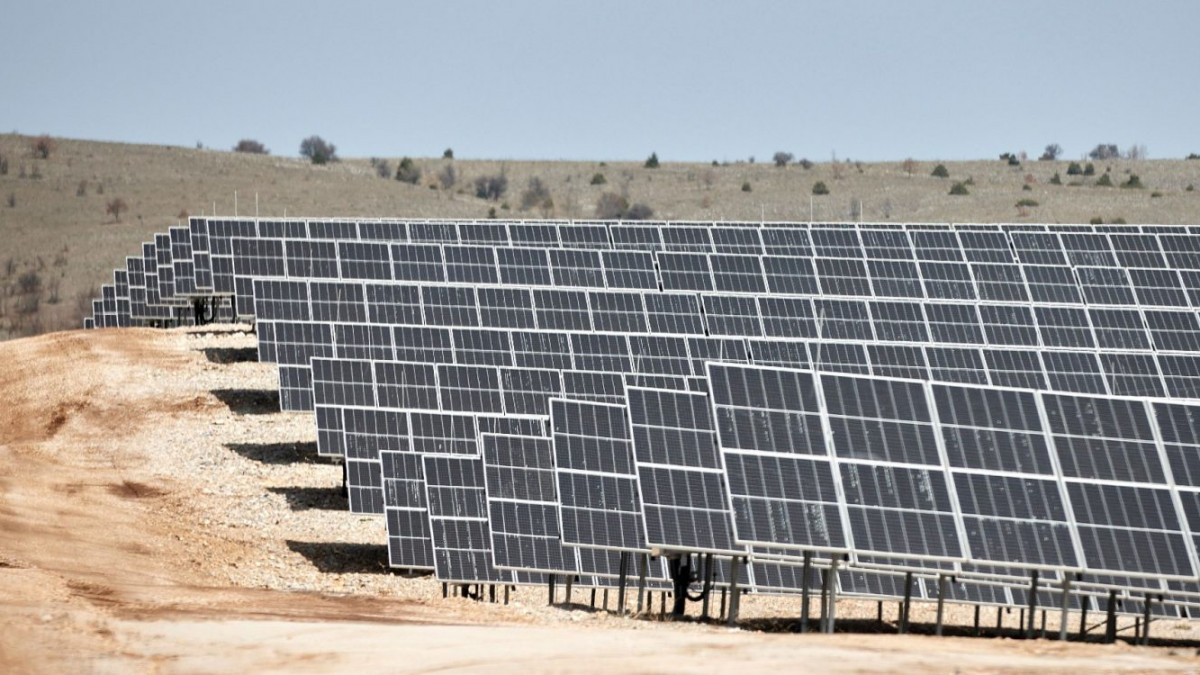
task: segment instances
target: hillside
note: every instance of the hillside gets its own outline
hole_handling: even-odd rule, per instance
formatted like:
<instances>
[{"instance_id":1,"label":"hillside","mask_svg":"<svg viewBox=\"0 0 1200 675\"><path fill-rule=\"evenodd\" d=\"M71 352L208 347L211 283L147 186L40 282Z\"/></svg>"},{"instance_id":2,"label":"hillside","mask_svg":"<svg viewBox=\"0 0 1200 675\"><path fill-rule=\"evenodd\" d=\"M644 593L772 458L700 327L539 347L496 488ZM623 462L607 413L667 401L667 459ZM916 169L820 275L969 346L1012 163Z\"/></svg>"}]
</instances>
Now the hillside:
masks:
<instances>
[{"instance_id":1,"label":"hillside","mask_svg":"<svg viewBox=\"0 0 1200 675\"><path fill-rule=\"evenodd\" d=\"M77 326L99 284L111 282L111 270L153 233L179 223L186 214L234 214L234 192L238 192L237 214L255 215L265 216L291 215L485 218L493 207L500 217L592 218L602 193L615 192L653 209L655 218L723 220L809 220L840 220L932 222L1087 222L1094 218L1141 223L1200 223L1200 193L1186 188L1200 184L1200 160L1098 161L1096 177L1067 176L1068 161L1030 162L1014 168L998 160L947 163L949 179L930 176L936 161L919 161L910 176L900 163L820 163L807 170L795 164L780 169L768 163L716 165L664 162L659 169L646 169L639 163L415 159L423 175L416 186L380 177L365 158L319 167L300 159L185 148L57 139L48 159L35 159L30 136L0 135L0 158L7 160L8 172L0 175L0 339ZM474 197L474 180L505 172L509 191L497 202ZM521 193L535 176L547 187L554 206L520 211ZM1108 170L1115 185L1127 182L1130 173L1140 176L1144 189L1097 188L1094 181ZM118 221L105 212L108 202L119 198L129 205ZM456 185L443 190L437 176L448 165L454 166ZM972 179L967 196L948 195L952 183ZM832 194L812 197L812 185L824 181ZM1038 206L1018 211L1018 200L1034 199ZM592 185L596 173L604 175L605 184ZM1063 185L1048 182L1057 171ZM399 159L388 158L394 172Z\"/></svg>"},{"instance_id":2,"label":"hillside","mask_svg":"<svg viewBox=\"0 0 1200 675\"><path fill-rule=\"evenodd\" d=\"M883 625L875 622L876 603L843 598L839 603L839 635L795 635L788 630L800 607L796 597L747 596L742 606L742 628L622 617L589 608L586 592L576 588L571 606L547 607L545 587L517 588L509 605L443 597L433 578L388 574L383 520L349 513L340 490L340 468L316 457L312 417L277 412L275 367L249 360L254 337L239 329L69 331L0 343L0 474L0 672L263 672L460 670L506 672L792 670L799 659L818 670L852 672L885 669L908 672L1018 672L1195 671L1195 622L1165 621L1154 624L1155 647L970 637L971 608L948 605L949 638L930 637L936 606L922 602L913 609L916 635L894 635L895 603L885 603ZM1004 621L1009 636L1015 634L1015 612ZM988 634L996 610L984 609Z\"/></svg>"}]
</instances>

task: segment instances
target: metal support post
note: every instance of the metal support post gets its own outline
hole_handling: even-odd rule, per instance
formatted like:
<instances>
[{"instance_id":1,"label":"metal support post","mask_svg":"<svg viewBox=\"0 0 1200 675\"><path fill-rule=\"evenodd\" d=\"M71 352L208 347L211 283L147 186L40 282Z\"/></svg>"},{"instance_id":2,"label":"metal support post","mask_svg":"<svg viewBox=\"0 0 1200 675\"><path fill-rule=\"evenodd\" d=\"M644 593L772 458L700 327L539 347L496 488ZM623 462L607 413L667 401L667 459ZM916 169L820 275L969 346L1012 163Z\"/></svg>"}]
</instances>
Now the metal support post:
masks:
<instances>
[{"instance_id":1,"label":"metal support post","mask_svg":"<svg viewBox=\"0 0 1200 675\"><path fill-rule=\"evenodd\" d=\"M838 559L834 558L827 576L828 596L828 613L825 632L831 634L835 632L837 603L837 588L838 580L837 575Z\"/></svg>"},{"instance_id":2,"label":"metal support post","mask_svg":"<svg viewBox=\"0 0 1200 675\"><path fill-rule=\"evenodd\" d=\"M948 580L946 574L939 574L938 579L938 585L937 608L935 634L942 637L943 631L944 607Z\"/></svg>"},{"instance_id":3,"label":"metal support post","mask_svg":"<svg viewBox=\"0 0 1200 675\"><path fill-rule=\"evenodd\" d=\"M800 632L805 633L807 632L810 607L810 591L811 563L812 553L807 551L803 553L802 584L802 594Z\"/></svg>"},{"instance_id":4,"label":"metal support post","mask_svg":"<svg viewBox=\"0 0 1200 675\"><path fill-rule=\"evenodd\" d=\"M1034 570L1031 574L1031 582L1029 602L1029 619L1028 626L1026 630L1026 637L1030 638L1034 637L1035 623L1035 614L1037 606L1037 602L1038 584L1039 580L1038 575L1038 570Z\"/></svg>"},{"instance_id":5,"label":"metal support post","mask_svg":"<svg viewBox=\"0 0 1200 675\"><path fill-rule=\"evenodd\" d=\"M639 558L639 572L638 589L637 614L640 615L643 613L646 591L647 576L649 564L649 556L643 553Z\"/></svg>"},{"instance_id":6,"label":"metal support post","mask_svg":"<svg viewBox=\"0 0 1200 675\"><path fill-rule=\"evenodd\" d=\"M701 618L706 621L710 618L709 617L710 600L714 573L714 560L712 554L706 554L704 558L704 576L702 606Z\"/></svg>"},{"instance_id":7,"label":"metal support post","mask_svg":"<svg viewBox=\"0 0 1200 675\"><path fill-rule=\"evenodd\" d=\"M907 633L911 603L913 572L906 572L905 577L905 586L901 614L898 623L898 632L902 634Z\"/></svg>"},{"instance_id":8,"label":"metal support post","mask_svg":"<svg viewBox=\"0 0 1200 675\"><path fill-rule=\"evenodd\" d=\"M1141 645L1149 645L1149 633L1151 618L1152 599L1150 594L1146 594L1145 596L1143 612L1143 631Z\"/></svg>"},{"instance_id":9,"label":"metal support post","mask_svg":"<svg viewBox=\"0 0 1200 675\"><path fill-rule=\"evenodd\" d=\"M1070 575L1063 572L1063 578L1060 608L1060 620L1059 641L1067 641L1068 637L1068 618L1070 594Z\"/></svg>"},{"instance_id":10,"label":"metal support post","mask_svg":"<svg viewBox=\"0 0 1200 675\"><path fill-rule=\"evenodd\" d=\"M1105 640L1106 643L1115 643L1117 626L1116 621L1117 591L1110 591L1108 599Z\"/></svg>"},{"instance_id":11,"label":"metal support post","mask_svg":"<svg viewBox=\"0 0 1200 675\"><path fill-rule=\"evenodd\" d=\"M733 627L737 622L740 600L739 576L741 559L738 557L734 557L731 562L730 596L729 601L727 619L727 625Z\"/></svg>"},{"instance_id":12,"label":"metal support post","mask_svg":"<svg viewBox=\"0 0 1200 675\"><path fill-rule=\"evenodd\" d=\"M618 605L617 611L619 615L624 616L625 612L625 599L629 553L623 550L620 555L619 572L618 597L617 601Z\"/></svg>"}]
</instances>

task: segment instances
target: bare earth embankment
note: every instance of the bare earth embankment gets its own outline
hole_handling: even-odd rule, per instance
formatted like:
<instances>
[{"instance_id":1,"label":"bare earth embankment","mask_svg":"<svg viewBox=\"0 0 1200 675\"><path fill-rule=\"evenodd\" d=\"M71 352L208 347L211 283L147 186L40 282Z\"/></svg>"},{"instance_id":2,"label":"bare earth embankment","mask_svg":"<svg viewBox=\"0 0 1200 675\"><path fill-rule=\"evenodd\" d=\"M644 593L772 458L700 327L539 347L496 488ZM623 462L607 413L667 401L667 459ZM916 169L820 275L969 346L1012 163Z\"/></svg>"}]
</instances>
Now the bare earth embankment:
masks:
<instances>
[{"instance_id":1,"label":"bare earth embankment","mask_svg":"<svg viewBox=\"0 0 1200 675\"><path fill-rule=\"evenodd\" d=\"M310 417L276 413L274 367L253 362L253 336L237 331L200 332L139 330L56 333L0 344L0 672L136 672L369 670L650 671L794 670L799 666L832 671L1143 671L1200 669L1195 645L1138 647L985 638L908 636L858 632L821 637L623 618L589 609L582 591L571 609L546 607L545 589L518 589L510 606L441 598L440 585L428 578L404 578L387 573L383 522L346 512L338 466L316 459ZM797 611L795 600L747 598L742 611L750 626L763 617L785 617ZM1193 623L1159 622L1155 636L1193 641ZM875 604L844 602L838 616L870 625ZM955 607L951 619L967 624L970 610ZM927 622L932 608L920 607L916 618Z\"/></svg>"}]
</instances>

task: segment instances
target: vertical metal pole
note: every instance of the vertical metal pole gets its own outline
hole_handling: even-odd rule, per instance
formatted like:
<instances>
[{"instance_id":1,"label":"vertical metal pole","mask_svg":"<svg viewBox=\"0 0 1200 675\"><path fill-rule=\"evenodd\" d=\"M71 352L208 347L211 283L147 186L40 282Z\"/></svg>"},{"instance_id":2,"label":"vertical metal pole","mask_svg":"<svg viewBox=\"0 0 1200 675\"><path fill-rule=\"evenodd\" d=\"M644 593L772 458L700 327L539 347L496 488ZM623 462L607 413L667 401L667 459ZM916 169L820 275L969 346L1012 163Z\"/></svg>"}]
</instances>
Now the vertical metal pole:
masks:
<instances>
[{"instance_id":1,"label":"vertical metal pole","mask_svg":"<svg viewBox=\"0 0 1200 675\"><path fill-rule=\"evenodd\" d=\"M643 613L646 591L647 576L649 564L649 556L643 553L639 558L639 573L638 590L637 613L639 616Z\"/></svg>"},{"instance_id":2,"label":"vertical metal pole","mask_svg":"<svg viewBox=\"0 0 1200 675\"><path fill-rule=\"evenodd\" d=\"M901 616L899 620L898 632L902 634L907 633L909 618L909 613L911 605L912 583L913 572L906 572L905 577L905 585Z\"/></svg>"},{"instance_id":3,"label":"vertical metal pole","mask_svg":"<svg viewBox=\"0 0 1200 675\"><path fill-rule=\"evenodd\" d=\"M596 588L592 588L590 596L590 607L595 610L596 600Z\"/></svg>"},{"instance_id":4,"label":"vertical metal pole","mask_svg":"<svg viewBox=\"0 0 1200 675\"><path fill-rule=\"evenodd\" d=\"M1043 609L1041 611L1041 624L1039 633L1039 637L1044 639L1046 636L1047 610Z\"/></svg>"},{"instance_id":5,"label":"vertical metal pole","mask_svg":"<svg viewBox=\"0 0 1200 675\"><path fill-rule=\"evenodd\" d=\"M548 577L548 604L552 606L555 602L555 581L556 575L550 574Z\"/></svg>"},{"instance_id":6,"label":"vertical metal pole","mask_svg":"<svg viewBox=\"0 0 1200 675\"><path fill-rule=\"evenodd\" d=\"M947 585L947 578L945 574L939 574L938 579L938 586L937 609L935 634L939 637L943 635L944 604Z\"/></svg>"},{"instance_id":7,"label":"vertical metal pole","mask_svg":"<svg viewBox=\"0 0 1200 675\"><path fill-rule=\"evenodd\" d=\"M882 624L883 620L883 602L878 600L877 605L877 622Z\"/></svg>"},{"instance_id":8,"label":"vertical metal pole","mask_svg":"<svg viewBox=\"0 0 1200 675\"><path fill-rule=\"evenodd\" d=\"M1105 641L1107 643L1111 643L1115 642L1116 636L1116 603L1117 605L1116 591L1110 591L1108 598Z\"/></svg>"},{"instance_id":9,"label":"vertical metal pole","mask_svg":"<svg viewBox=\"0 0 1200 675\"><path fill-rule=\"evenodd\" d=\"M619 615L623 616L625 613L625 598L628 562L628 552L624 551L620 554L618 596L618 606L617 610Z\"/></svg>"},{"instance_id":10,"label":"vertical metal pole","mask_svg":"<svg viewBox=\"0 0 1200 675\"><path fill-rule=\"evenodd\" d=\"M728 608L727 625L734 626L737 622L739 606L739 576L741 559L738 557L734 557L731 562L730 598Z\"/></svg>"},{"instance_id":11,"label":"vertical metal pole","mask_svg":"<svg viewBox=\"0 0 1200 675\"><path fill-rule=\"evenodd\" d=\"M448 597L448 584L446 583L442 583L442 595L444 599Z\"/></svg>"},{"instance_id":12,"label":"vertical metal pole","mask_svg":"<svg viewBox=\"0 0 1200 675\"><path fill-rule=\"evenodd\" d=\"M829 570L821 570L821 577L822 575L820 602L820 615L818 632L823 633L827 632L827 627L829 607L828 588L830 576Z\"/></svg>"},{"instance_id":13,"label":"vertical metal pole","mask_svg":"<svg viewBox=\"0 0 1200 675\"><path fill-rule=\"evenodd\" d=\"M709 617L710 600L713 580L714 576L714 560L712 554L706 554L704 558L704 574L702 606L702 610L701 615L703 620L707 621Z\"/></svg>"},{"instance_id":14,"label":"vertical metal pole","mask_svg":"<svg viewBox=\"0 0 1200 675\"><path fill-rule=\"evenodd\" d=\"M608 608L609 589L605 588L603 591L603 608L606 612Z\"/></svg>"},{"instance_id":15,"label":"vertical metal pole","mask_svg":"<svg viewBox=\"0 0 1200 675\"><path fill-rule=\"evenodd\" d=\"M489 584L489 602L494 604L496 601L496 589L495 584Z\"/></svg>"},{"instance_id":16,"label":"vertical metal pole","mask_svg":"<svg viewBox=\"0 0 1200 675\"><path fill-rule=\"evenodd\" d=\"M1060 622L1059 641L1067 641L1068 629L1068 617L1070 594L1070 576L1064 572L1063 576L1062 593L1060 607Z\"/></svg>"},{"instance_id":17,"label":"vertical metal pole","mask_svg":"<svg viewBox=\"0 0 1200 675\"><path fill-rule=\"evenodd\" d=\"M727 587L723 587L721 590L717 616L718 621L722 621L725 619L727 598Z\"/></svg>"},{"instance_id":18,"label":"vertical metal pole","mask_svg":"<svg viewBox=\"0 0 1200 675\"><path fill-rule=\"evenodd\" d=\"M511 587L505 584L504 589L504 604L507 605L509 604L509 594Z\"/></svg>"},{"instance_id":19,"label":"vertical metal pole","mask_svg":"<svg viewBox=\"0 0 1200 675\"><path fill-rule=\"evenodd\" d=\"M837 558L833 558L827 579L828 592L828 613L825 632L831 634L835 632L837 601L837 587L838 579L837 574L838 562Z\"/></svg>"},{"instance_id":20,"label":"vertical metal pole","mask_svg":"<svg viewBox=\"0 0 1200 675\"><path fill-rule=\"evenodd\" d=\"M1141 644L1144 645L1149 645L1149 633L1151 618L1152 599L1150 594L1146 594L1145 596L1143 612L1143 632Z\"/></svg>"},{"instance_id":21,"label":"vertical metal pole","mask_svg":"<svg viewBox=\"0 0 1200 675\"><path fill-rule=\"evenodd\" d=\"M1038 581L1038 570L1033 570L1031 577L1031 582L1029 604L1029 620L1026 635L1027 639L1034 637L1035 623L1035 613L1037 605Z\"/></svg>"},{"instance_id":22,"label":"vertical metal pole","mask_svg":"<svg viewBox=\"0 0 1200 675\"><path fill-rule=\"evenodd\" d=\"M1090 601L1090 596L1083 595L1085 596L1081 596L1081 612L1079 633L1080 641L1086 641L1087 626L1086 619Z\"/></svg>"},{"instance_id":23,"label":"vertical metal pole","mask_svg":"<svg viewBox=\"0 0 1200 675\"><path fill-rule=\"evenodd\" d=\"M808 626L808 620L810 609L810 591L809 587L811 574L811 561L812 553L807 551L803 553L802 592L801 622L800 629L801 633L806 633Z\"/></svg>"},{"instance_id":24,"label":"vertical metal pole","mask_svg":"<svg viewBox=\"0 0 1200 675\"><path fill-rule=\"evenodd\" d=\"M573 582L574 578L573 575L567 575L566 580L566 596L564 600L565 605L569 607L572 602L572 592Z\"/></svg>"},{"instance_id":25,"label":"vertical metal pole","mask_svg":"<svg viewBox=\"0 0 1200 675\"><path fill-rule=\"evenodd\" d=\"M980 632L980 621L981 605L976 604L974 610L974 633L978 636Z\"/></svg>"},{"instance_id":26,"label":"vertical metal pole","mask_svg":"<svg viewBox=\"0 0 1200 675\"><path fill-rule=\"evenodd\" d=\"M997 615L996 630L998 636L1002 634L1004 607L997 607Z\"/></svg>"}]
</instances>

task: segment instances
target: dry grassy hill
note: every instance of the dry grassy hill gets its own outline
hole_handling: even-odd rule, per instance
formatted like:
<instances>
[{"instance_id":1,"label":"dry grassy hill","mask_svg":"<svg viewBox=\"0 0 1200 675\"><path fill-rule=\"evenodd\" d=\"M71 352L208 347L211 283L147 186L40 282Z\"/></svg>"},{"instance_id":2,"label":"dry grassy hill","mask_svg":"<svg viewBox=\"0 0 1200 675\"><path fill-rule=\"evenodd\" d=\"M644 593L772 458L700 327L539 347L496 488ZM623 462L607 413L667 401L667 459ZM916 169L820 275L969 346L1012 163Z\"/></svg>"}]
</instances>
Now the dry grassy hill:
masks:
<instances>
[{"instance_id":1,"label":"dry grassy hill","mask_svg":"<svg viewBox=\"0 0 1200 675\"><path fill-rule=\"evenodd\" d=\"M30 136L0 135L0 157L7 161L7 173L0 172L0 338L77 326L96 290L150 234L180 222L185 214L233 214L236 190L240 215L258 214L265 216L302 215L405 217L486 217L492 207L500 217L591 218L602 193L613 192L653 208L656 219L809 220L838 220L950 222L1083 222L1121 218L1131 223L1200 223L1200 193L1187 188L1200 183L1200 160L1117 160L1097 163L1097 177L1067 176L1067 162L1033 162L1013 168L998 160L947 163L950 178L931 177L934 161L920 161L910 176L899 162L776 167L767 163L717 166L666 162L659 169L644 169L640 163L416 159L423 176L417 186L379 177L367 159L352 159L328 166L313 166L305 160L211 150L56 139L48 159L35 158ZM474 197L474 180L503 172L508 176L508 193L497 203ZM549 189L554 208L520 211L521 193L535 176ZM1127 182L1130 173L1140 176L1144 189L1097 188L1095 180L1108 170L1115 185ZM443 190L437 174L452 163L458 182ZM952 182L973 179L969 196L948 195ZM115 198L129 204L118 221L105 210ZM824 181L832 194L812 197L812 185ZM1038 206L1018 211L1018 200L1034 199ZM604 174L605 185L590 184L596 173ZM1063 185L1048 183L1057 171Z\"/></svg>"}]
</instances>

